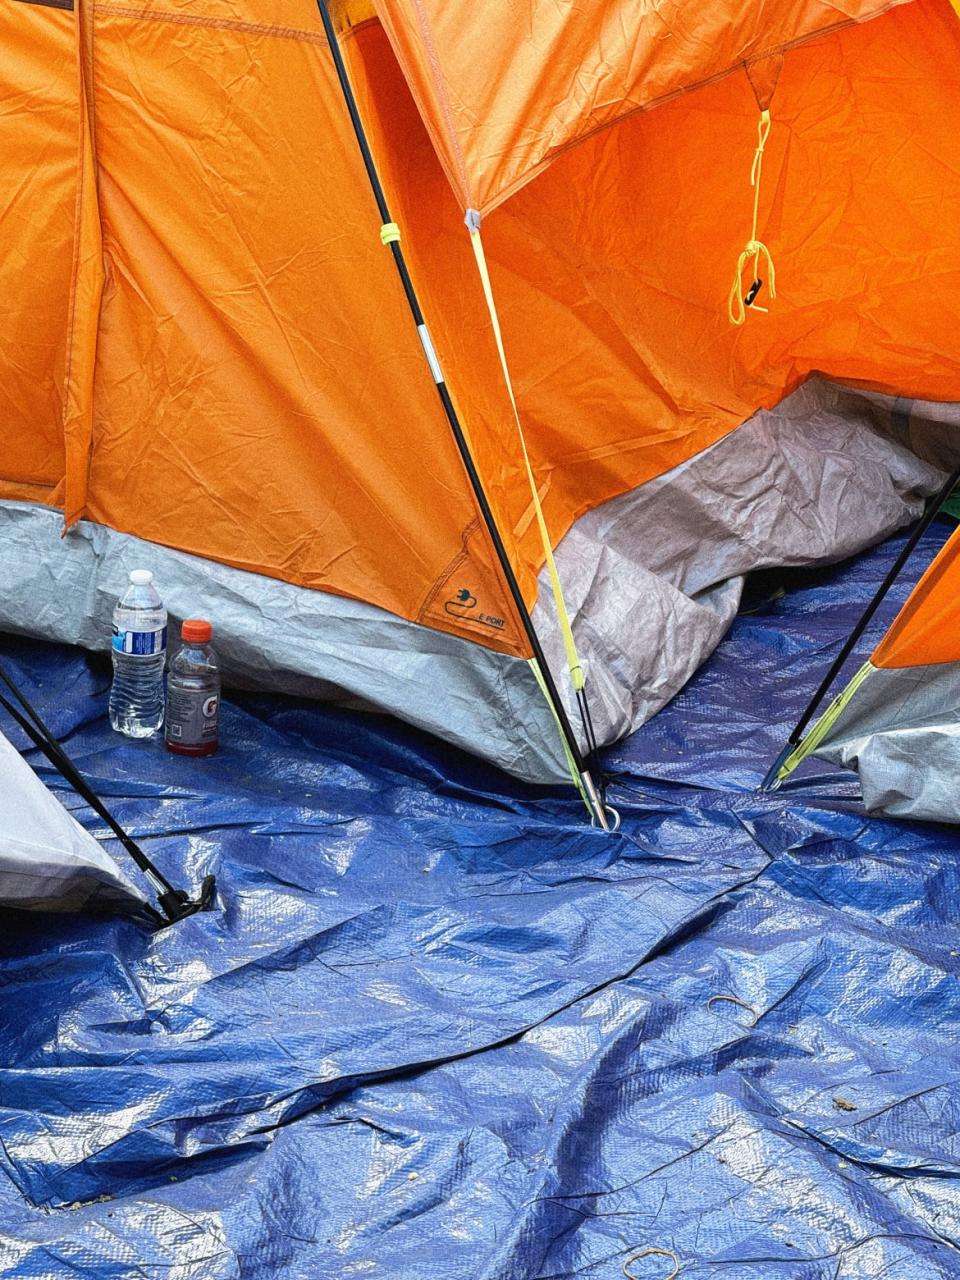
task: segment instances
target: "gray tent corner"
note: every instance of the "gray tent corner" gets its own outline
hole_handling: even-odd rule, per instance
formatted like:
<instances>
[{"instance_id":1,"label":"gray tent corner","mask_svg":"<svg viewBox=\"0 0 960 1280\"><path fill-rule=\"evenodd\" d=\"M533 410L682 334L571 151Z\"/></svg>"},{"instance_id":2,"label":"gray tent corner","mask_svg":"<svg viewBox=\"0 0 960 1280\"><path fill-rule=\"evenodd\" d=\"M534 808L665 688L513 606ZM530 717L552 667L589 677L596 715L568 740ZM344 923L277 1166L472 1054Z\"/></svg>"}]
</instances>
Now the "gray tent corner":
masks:
<instances>
[{"instance_id":1,"label":"gray tent corner","mask_svg":"<svg viewBox=\"0 0 960 1280\"><path fill-rule=\"evenodd\" d=\"M960 671L955 663L906 669L876 669L855 694L815 754L821 759L857 770L864 804L867 811L893 817L960 823Z\"/></svg>"},{"instance_id":2,"label":"gray tent corner","mask_svg":"<svg viewBox=\"0 0 960 1280\"><path fill-rule=\"evenodd\" d=\"M146 904L146 897L125 875L107 851L63 807L7 739L0 735L0 905L25 910L139 912Z\"/></svg>"}]
</instances>

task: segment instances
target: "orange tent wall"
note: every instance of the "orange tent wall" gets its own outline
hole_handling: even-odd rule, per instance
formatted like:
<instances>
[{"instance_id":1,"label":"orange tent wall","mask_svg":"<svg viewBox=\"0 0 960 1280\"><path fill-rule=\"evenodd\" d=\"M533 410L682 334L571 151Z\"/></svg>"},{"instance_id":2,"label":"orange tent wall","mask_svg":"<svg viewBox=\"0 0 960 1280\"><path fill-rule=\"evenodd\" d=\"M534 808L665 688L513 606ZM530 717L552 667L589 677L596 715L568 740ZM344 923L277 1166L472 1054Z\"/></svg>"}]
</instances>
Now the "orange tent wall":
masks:
<instances>
[{"instance_id":1,"label":"orange tent wall","mask_svg":"<svg viewBox=\"0 0 960 1280\"><path fill-rule=\"evenodd\" d=\"M4 109L0 110L0 150L3 191L0 201L2 244L0 260L0 498L46 500L62 480L64 468L62 393L66 346L66 321L73 249L78 133L73 17L70 13L18 3L0 4L0 82Z\"/></svg>"},{"instance_id":2,"label":"orange tent wall","mask_svg":"<svg viewBox=\"0 0 960 1280\"><path fill-rule=\"evenodd\" d=\"M776 89L761 201L761 233L776 258L779 293L768 315L750 314L742 330L729 325L725 303L737 256L749 234L753 193L748 180L757 136L758 104L742 71L617 124L568 151L484 221L484 236L521 409L554 542L584 511L682 462L762 407L772 406L813 372L897 394L948 400L960 399L960 233L960 26L947 0L928 0L812 41L787 53ZM474 449L529 597L542 558L512 421L460 208L378 26L367 23L348 37L351 64L377 154L452 387L462 406Z\"/></svg>"},{"instance_id":3,"label":"orange tent wall","mask_svg":"<svg viewBox=\"0 0 960 1280\"><path fill-rule=\"evenodd\" d=\"M105 281L97 332L78 335L97 362L88 404L73 405L71 488L85 515L118 529L278 578L352 596L515 654L527 652L392 272L319 25L308 5L282 0L266 26L249 0L171 0L134 11L102 0L87 18ZM749 229L757 105L747 78L739 72L587 137L494 213L484 229L508 347L554 542L579 514L686 459L815 372L908 395L955 400L960 382L955 344L960 307L959 25L947 0L910 4L787 52L775 94L760 227L777 260L780 294L770 313L733 330L724 311L730 276ZM541 548L462 216L381 28L368 23L347 40L362 105L448 376L529 603L535 598ZM14 225L46 301L38 322L2 335L4 367L18 376L17 450L0 461L7 484L48 486L63 474L60 395L73 223L79 118L75 69L65 92L70 15L17 3L3 9L11 34L22 101L0 128L25 127L21 167L43 176ZM466 587L502 629L471 621L453 600ZM34 280L8 276L15 298ZM32 227L55 228L48 248Z\"/></svg>"},{"instance_id":4,"label":"orange tent wall","mask_svg":"<svg viewBox=\"0 0 960 1280\"><path fill-rule=\"evenodd\" d=\"M957 529L920 580L870 659L876 667L899 668L960 662L960 529Z\"/></svg>"},{"instance_id":5,"label":"orange tent wall","mask_svg":"<svg viewBox=\"0 0 960 1280\"><path fill-rule=\"evenodd\" d=\"M4 393L18 402L13 446L0 461L7 496L43 496L63 472L61 409L67 434L66 511L157 542L313 588L349 595L511 654L530 652L445 420L394 273L320 27L267 26L212 0L201 18L193 4L133 11L106 3L79 8L82 59L93 86L97 182L79 182L80 96L72 46L73 15L27 4L5 5L23 95L1 127L33 129L17 150L24 213L15 226L20 267L6 295L21 300L36 271L45 311L19 323L43 337L21 352L18 332L4 334ZM73 371L73 392L61 406L64 364ZM41 231L51 223L57 233L53 263ZM64 330L75 305L69 360L63 360ZM287 18L310 22L311 8L289 5ZM467 611L454 598L467 588L478 604ZM69 255L76 249L74 297L70 299ZM98 299L99 234L106 280ZM22 478L45 486L24 494Z\"/></svg>"}]
</instances>

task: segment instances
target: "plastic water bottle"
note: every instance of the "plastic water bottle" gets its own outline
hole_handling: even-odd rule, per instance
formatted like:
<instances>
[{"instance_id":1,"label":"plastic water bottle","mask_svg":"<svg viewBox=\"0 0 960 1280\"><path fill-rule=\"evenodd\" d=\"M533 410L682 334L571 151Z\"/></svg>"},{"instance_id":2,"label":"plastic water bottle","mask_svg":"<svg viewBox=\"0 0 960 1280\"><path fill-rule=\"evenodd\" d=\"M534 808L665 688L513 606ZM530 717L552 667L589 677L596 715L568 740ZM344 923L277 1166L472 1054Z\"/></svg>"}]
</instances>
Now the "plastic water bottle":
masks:
<instances>
[{"instance_id":1,"label":"plastic water bottle","mask_svg":"<svg viewBox=\"0 0 960 1280\"><path fill-rule=\"evenodd\" d=\"M128 588L114 610L113 620L112 655L114 675L109 704L110 723L114 730L134 738L148 738L162 726L164 711L164 687L163 682L167 633L167 613L153 583L153 574L146 569L130 571Z\"/></svg>"},{"instance_id":2,"label":"plastic water bottle","mask_svg":"<svg viewBox=\"0 0 960 1280\"><path fill-rule=\"evenodd\" d=\"M165 726L165 744L171 753L196 757L212 755L217 749L221 681L218 662L211 644L213 630L210 622L202 619L188 619L183 622L181 632L182 646L171 661L168 678Z\"/></svg>"}]
</instances>

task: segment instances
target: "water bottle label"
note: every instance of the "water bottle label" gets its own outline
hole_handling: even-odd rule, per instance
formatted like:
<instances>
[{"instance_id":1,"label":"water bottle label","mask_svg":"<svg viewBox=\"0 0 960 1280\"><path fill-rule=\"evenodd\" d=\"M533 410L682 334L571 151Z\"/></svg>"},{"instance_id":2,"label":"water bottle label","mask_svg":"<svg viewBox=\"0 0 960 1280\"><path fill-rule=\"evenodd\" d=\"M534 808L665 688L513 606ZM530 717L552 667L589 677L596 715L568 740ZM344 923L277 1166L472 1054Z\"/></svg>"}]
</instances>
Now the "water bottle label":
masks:
<instances>
[{"instance_id":1,"label":"water bottle label","mask_svg":"<svg viewBox=\"0 0 960 1280\"><path fill-rule=\"evenodd\" d=\"M124 631L113 625L112 648L117 652L142 656L153 656L164 652L166 648L167 628L150 631Z\"/></svg>"}]
</instances>

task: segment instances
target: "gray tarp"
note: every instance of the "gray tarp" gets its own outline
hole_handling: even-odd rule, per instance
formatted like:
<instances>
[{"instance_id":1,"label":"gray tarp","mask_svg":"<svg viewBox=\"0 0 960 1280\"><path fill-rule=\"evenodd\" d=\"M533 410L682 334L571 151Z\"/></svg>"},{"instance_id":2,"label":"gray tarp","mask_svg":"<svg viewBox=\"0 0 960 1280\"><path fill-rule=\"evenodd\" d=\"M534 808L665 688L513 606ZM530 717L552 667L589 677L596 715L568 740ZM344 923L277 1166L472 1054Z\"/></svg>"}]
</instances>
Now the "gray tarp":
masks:
<instances>
[{"instance_id":1,"label":"gray tarp","mask_svg":"<svg viewBox=\"0 0 960 1280\"><path fill-rule=\"evenodd\" d=\"M875 406L827 384L811 383L686 464L584 516L561 542L557 556L583 657L589 666L591 703L599 737L608 743L639 725L673 696L716 645L736 612L744 573L758 567L839 559L885 537L917 516L925 496L937 489L941 473L869 425ZM84 522L62 539L58 513L28 503L0 503L0 628L105 650L108 646L111 610L130 567L151 567L173 618L199 613L213 618L228 679L240 685L325 697L390 712L527 779L559 782L567 777L555 726L527 664L397 618L370 605L293 586L163 548ZM549 588L543 576L534 620L556 674L564 670Z\"/></svg>"},{"instance_id":2,"label":"gray tarp","mask_svg":"<svg viewBox=\"0 0 960 1280\"><path fill-rule=\"evenodd\" d=\"M68 813L7 740L0 733L0 903L21 908L50 910L109 909L137 909L146 899L124 875L104 848Z\"/></svg>"},{"instance_id":3,"label":"gray tarp","mask_svg":"<svg viewBox=\"0 0 960 1280\"><path fill-rule=\"evenodd\" d=\"M738 608L745 574L757 568L839 561L886 537L921 514L925 498L941 487L943 473L871 426L879 416L876 404L847 389L811 381L770 412L762 412L716 445L662 477L585 515L562 542L556 555L581 652L589 667L594 721L601 741L612 742L652 716L679 690L720 641ZM543 576L534 619L554 669L561 669L562 657L548 584Z\"/></svg>"}]
</instances>

